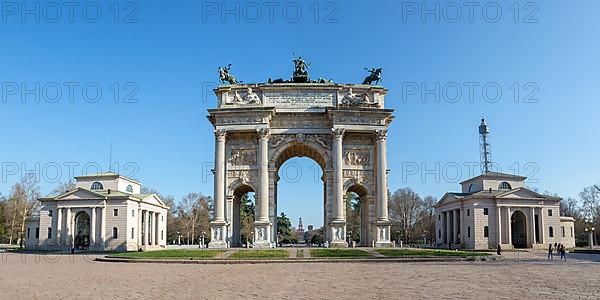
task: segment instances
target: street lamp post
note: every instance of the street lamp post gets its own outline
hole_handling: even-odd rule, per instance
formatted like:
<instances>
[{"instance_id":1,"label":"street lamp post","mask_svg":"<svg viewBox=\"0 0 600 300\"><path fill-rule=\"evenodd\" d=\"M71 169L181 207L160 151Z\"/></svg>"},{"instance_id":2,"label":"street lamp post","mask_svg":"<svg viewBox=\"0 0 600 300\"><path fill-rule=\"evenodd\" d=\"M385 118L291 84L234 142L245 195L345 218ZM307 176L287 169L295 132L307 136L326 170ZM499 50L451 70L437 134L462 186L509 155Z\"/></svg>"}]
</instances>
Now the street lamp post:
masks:
<instances>
[{"instance_id":1,"label":"street lamp post","mask_svg":"<svg viewBox=\"0 0 600 300\"><path fill-rule=\"evenodd\" d=\"M589 249L592 250L593 250L593 246L594 244L593 240L595 229L594 227L589 228L591 229L585 228L585 232L588 232L589 244Z\"/></svg>"},{"instance_id":2,"label":"street lamp post","mask_svg":"<svg viewBox=\"0 0 600 300\"><path fill-rule=\"evenodd\" d=\"M178 241L178 246L181 246L181 235L179 231L177 231Z\"/></svg>"}]
</instances>

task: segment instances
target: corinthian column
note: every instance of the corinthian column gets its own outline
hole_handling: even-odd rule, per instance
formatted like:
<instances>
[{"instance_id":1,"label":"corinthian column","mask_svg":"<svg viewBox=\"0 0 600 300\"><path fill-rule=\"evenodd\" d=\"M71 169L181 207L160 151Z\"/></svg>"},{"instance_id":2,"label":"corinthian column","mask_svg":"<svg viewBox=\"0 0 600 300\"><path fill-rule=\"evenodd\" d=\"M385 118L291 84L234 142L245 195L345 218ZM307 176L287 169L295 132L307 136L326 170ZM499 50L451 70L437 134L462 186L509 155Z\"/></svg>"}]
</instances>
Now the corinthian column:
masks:
<instances>
[{"instance_id":1,"label":"corinthian column","mask_svg":"<svg viewBox=\"0 0 600 300\"><path fill-rule=\"evenodd\" d=\"M214 188L215 210L215 217L214 222L224 222L225 209L225 198L224 200L225 192L224 184L225 178L225 149L226 131L218 128L215 132L215 171Z\"/></svg>"},{"instance_id":2,"label":"corinthian column","mask_svg":"<svg viewBox=\"0 0 600 300\"><path fill-rule=\"evenodd\" d=\"M343 142L343 138L345 130L344 128L334 128L333 131L333 139L334 177L334 181L335 207L336 208L333 220L336 221L344 221L344 208L343 201L344 197L343 186Z\"/></svg>"},{"instance_id":3,"label":"corinthian column","mask_svg":"<svg viewBox=\"0 0 600 300\"><path fill-rule=\"evenodd\" d=\"M375 132L377 151L377 201L378 213L377 220L385 222L389 221L388 216L387 173L387 160L386 155L387 141L387 130L379 130Z\"/></svg>"},{"instance_id":4,"label":"corinthian column","mask_svg":"<svg viewBox=\"0 0 600 300\"><path fill-rule=\"evenodd\" d=\"M262 222L269 222L269 183L268 160L268 143L270 135L269 130L270 129L264 128L258 130L259 140L259 155L260 153L259 164L260 184L259 211L257 221Z\"/></svg>"}]
</instances>

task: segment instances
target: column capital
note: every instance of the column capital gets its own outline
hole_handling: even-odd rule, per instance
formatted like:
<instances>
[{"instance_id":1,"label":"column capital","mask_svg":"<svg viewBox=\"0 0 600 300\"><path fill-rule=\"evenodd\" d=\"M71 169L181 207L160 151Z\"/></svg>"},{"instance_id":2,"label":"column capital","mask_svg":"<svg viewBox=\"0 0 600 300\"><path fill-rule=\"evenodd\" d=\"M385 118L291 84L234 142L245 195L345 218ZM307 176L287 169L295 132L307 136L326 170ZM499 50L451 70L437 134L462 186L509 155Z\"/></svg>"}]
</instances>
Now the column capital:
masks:
<instances>
[{"instance_id":1,"label":"column capital","mask_svg":"<svg viewBox=\"0 0 600 300\"><path fill-rule=\"evenodd\" d=\"M376 141L385 141L387 138L387 129L382 129L378 130L375 130L374 132L374 136Z\"/></svg>"},{"instance_id":2,"label":"column capital","mask_svg":"<svg viewBox=\"0 0 600 300\"><path fill-rule=\"evenodd\" d=\"M227 132L225 129L215 129L214 132L215 136L218 141L225 141L226 136Z\"/></svg>"},{"instance_id":3,"label":"column capital","mask_svg":"<svg viewBox=\"0 0 600 300\"><path fill-rule=\"evenodd\" d=\"M346 128L333 128L332 131L332 133L335 139L340 140L342 140L345 133Z\"/></svg>"},{"instance_id":4,"label":"column capital","mask_svg":"<svg viewBox=\"0 0 600 300\"><path fill-rule=\"evenodd\" d=\"M264 139L268 140L270 137L270 132L269 128L261 128L257 129L257 134L258 132L259 139Z\"/></svg>"}]
</instances>

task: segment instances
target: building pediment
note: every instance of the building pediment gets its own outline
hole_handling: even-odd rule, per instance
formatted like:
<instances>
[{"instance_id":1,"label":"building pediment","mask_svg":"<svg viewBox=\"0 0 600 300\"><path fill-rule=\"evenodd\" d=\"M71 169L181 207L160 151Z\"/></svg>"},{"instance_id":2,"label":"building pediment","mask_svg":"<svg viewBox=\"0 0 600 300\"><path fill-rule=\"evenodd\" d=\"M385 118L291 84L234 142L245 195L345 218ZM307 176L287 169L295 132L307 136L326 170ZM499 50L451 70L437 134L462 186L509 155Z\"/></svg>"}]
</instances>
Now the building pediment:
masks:
<instances>
[{"instance_id":1,"label":"building pediment","mask_svg":"<svg viewBox=\"0 0 600 300\"><path fill-rule=\"evenodd\" d=\"M556 197L551 197L543 195L540 194L525 188L520 188L518 189L510 190L503 193L497 195L496 197L502 199L538 199L542 200L549 199L553 199Z\"/></svg>"},{"instance_id":2,"label":"building pediment","mask_svg":"<svg viewBox=\"0 0 600 300\"><path fill-rule=\"evenodd\" d=\"M166 208L168 208L167 207L163 201L155 194L152 194L140 200L144 203L159 206Z\"/></svg>"},{"instance_id":3,"label":"building pediment","mask_svg":"<svg viewBox=\"0 0 600 300\"><path fill-rule=\"evenodd\" d=\"M99 193L98 193L79 187L74 190L63 194L53 198L53 200L72 200L93 199L103 199L106 197L105 196Z\"/></svg>"}]
</instances>

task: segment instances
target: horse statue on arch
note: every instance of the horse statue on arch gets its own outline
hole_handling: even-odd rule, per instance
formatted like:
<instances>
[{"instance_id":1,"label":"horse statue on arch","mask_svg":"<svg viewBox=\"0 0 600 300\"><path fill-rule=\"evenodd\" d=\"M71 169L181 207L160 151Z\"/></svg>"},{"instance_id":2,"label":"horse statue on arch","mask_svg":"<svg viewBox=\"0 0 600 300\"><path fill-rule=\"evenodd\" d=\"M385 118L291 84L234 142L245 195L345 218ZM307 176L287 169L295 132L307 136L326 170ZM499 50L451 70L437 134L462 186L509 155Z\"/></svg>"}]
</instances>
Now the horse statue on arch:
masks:
<instances>
[{"instance_id":1,"label":"horse statue on arch","mask_svg":"<svg viewBox=\"0 0 600 300\"><path fill-rule=\"evenodd\" d=\"M229 72L231 68L231 64L227 64L229 65L226 67L220 67L218 68L221 84L223 84L226 82L228 82L230 84L237 84L238 82L234 76L229 73Z\"/></svg>"},{"instance_id":2,"label":"horse statue on arch","mask_svg":"<svg viewBox=\"0 0 600 300\"><path fill-rule=\"evenodd\" d=\"M363 68L370 73L364 80L362 84L369 85L371 85L374 81L376 86L377 85L378 85L382 78L381 76L382 70L382 68L374 68L368 69L370 68Z\"/></svg>"}]
</instances>

